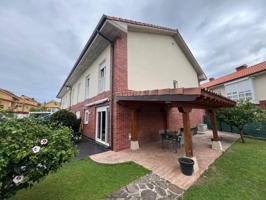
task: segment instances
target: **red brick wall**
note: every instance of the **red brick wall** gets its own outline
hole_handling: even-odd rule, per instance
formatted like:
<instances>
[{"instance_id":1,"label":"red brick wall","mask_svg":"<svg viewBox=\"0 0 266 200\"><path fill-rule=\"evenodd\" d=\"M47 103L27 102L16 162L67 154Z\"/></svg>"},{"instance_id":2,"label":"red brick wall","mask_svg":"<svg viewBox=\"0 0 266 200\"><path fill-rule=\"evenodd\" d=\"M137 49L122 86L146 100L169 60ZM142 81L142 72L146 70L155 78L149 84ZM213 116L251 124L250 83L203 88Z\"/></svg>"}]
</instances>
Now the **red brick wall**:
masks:
<instances>
[{"instance_id":1,"label":"red brick wall","mask_svg":"<svg viewBox=\"0 0 266 200\"><path fill-rule=\"evenodd\" d=\"M259 106L263 109L266 109L266 100L263 100L259 102Z\"/></svg>"},{"instance_id":2,"label":"red brick wall","mask_svg":"<svg viewBox=\"0 0 266 200\"><path fill-rule=\"evenodd\" d=\"M114 100L113 105L113 150L117 151L123 149L128 148L130 143L129 141L130 123L130 109L120 105ZM115 94L122 91L126 91L128 90L127 79L127 35L125 34L119 38L115 41L114 46L114 84L114 94Z\"/></svg>"},{"instance_id":3,"label":"red brick wall","mask_svg":"<svg viewBox=\"0 0 266 200\"><path fill-rule=\"evenodd\" d=\"M163 114L160 109L160 107L156 107L158 108L143 108L138 112L137 119L137 128L139 141L140 145L144 144L148 142L156 141L160 139L159 136L159 130L163 129Z\"/></svg>"},{"instance_id":4,"label":"red brick wall","mask_svg":"<svg viewBox=\"0 0 266 200\"><path fill-rule=\"evenodd\" d=\"M159 130L163 129L163 115L161 111L160 107L152 107L144 106L138 110L137 117L137 125L138 139L140 146L146 143L154 141L159 140ZM117 105L117 111L114 115L117 123L115 125L116 129L114 130L115 136L114 146L114 150L117 151L127 148L129 148L130 144L129 137L131 121L130 109L124 106ZM182 114L175 108L171 108L173 109L168 110L168 128L172 130L177 130L183 127ZM205 111L200 109L193 109L191 113L190 112L190 117L191 127L196 127L198 123L201 123L204 115Z\"/></svg>"},{"instance_id":5,"label":"red brick wall","mask_svg":"<svg viewBox=\"0 0 266 200\"><path fill-rule=\"evenodd\" d=\"M178 130L178 129L183 127L182 113L180 113L176 107L174 108L169 109L168 114L168 128L172 130ZM192 109L192 110L189 115L190 117L190 123L191 127L195 127L198 125L196 124L202 123L204 114L205 114L205 111L201 109Z\"/></svg>"},{"instance_id":6,"label":"red brick wall","mask_svg":"<svg viewBox=\"0 0 266 200\"><path fill-rule=\"evenodd\" d=\"M93 106L89 108L90 112L88 124L83 124L83 135L84 135L89 138L94 139L95 139L96 135L96 111L97 107L100 107L109 105L109 102L105 102L105 103L94 106ZM70 111L74 113L75 113L80 110L80 114L82 123L84 123L84 113L85 111L84 106L89 103L106 98L107 98L110 96L110 92L108 91L106 92L104 92L92 98L91 98L79 103L72 106L71 105ZM107 137L110 138L110 137L111 136Z\"/></svg>"}]
</instances>

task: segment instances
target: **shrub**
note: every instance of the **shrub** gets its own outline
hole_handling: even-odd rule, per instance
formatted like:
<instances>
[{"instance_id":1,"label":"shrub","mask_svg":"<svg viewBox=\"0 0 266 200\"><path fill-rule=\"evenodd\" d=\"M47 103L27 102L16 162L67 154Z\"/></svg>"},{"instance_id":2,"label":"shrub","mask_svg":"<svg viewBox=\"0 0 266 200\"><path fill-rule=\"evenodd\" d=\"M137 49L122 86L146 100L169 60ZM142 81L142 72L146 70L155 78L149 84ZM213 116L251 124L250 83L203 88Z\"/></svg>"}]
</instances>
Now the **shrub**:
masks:
<instances>
[{"instance_id":1,"label":"shrub","mask_svg":"<svg viewBox=\"0 0 266 200\"><path fill-rule=\"evenodd\" d=\"M36 182L40 181L41 178L45 176L51 171L57 170L61 165L72 157L74 153L71 137L71 130L66 127L49 125L39 121L32 120L28 118L20 119L16 119L4 119L0 120L0 190L0 199L5 199L15 194L18 190L32 186Z\"/></svg>"},{"instance_id":2,"label":"shrub","mask_svg":"<svg viewBox=\"0 0 266 200\"><path fill-rule=\"evenodd\" d=\"M61 124L70 128L75 132L78 132L79 128L79 124L77 127L77 120L78 120L75 114L66 110L62 109L52 114L50 120L52 123Z\"/></svg>"},{"instance_id":3,"label":"shrub","mask_svg":"<svg viewBox=\"0 0 266 200\"><path fill-rule=\"evenodd\" d=\"M0 108L0 122L1 120L1 119L10 118L14 117L14 114L11 112L6 111Z\"/></svg>"}]
</instances>

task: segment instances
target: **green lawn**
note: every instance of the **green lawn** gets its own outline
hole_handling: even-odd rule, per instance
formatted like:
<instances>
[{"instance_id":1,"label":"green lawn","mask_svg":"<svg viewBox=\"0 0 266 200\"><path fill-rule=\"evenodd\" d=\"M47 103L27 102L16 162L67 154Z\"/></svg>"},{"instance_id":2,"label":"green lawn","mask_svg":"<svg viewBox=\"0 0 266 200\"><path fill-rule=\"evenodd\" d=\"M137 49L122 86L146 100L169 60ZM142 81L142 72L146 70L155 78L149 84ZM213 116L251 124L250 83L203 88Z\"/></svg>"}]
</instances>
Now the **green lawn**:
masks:
<instances>
[{"instance_id":1,"label":"green lawn","mask_svg":"<svg viewBox=\"0 0 266 200\"><path fill-rule=\"evenodd\" d=\"M220 200L218 199L225 200L247 200L251 199L254 200L266 200L266 141L255 140L251 139L246 139L246 145L239 142L235 143L225 154L216 161L198 182L185 192L183 199L188 200Z\"/></svg>"},{"instance_id":2,"label":"green lawn","mask_svg":"<svg viewBox=\"0 0 266 200\"><path fill-rule=\"evenodd\" d=\"M10 199L17 200L80 200L84 199L89 200L96 200L105 197L118 189L123 186L126 185L139 177L149 173L149 171L141 166L131 162L120 164L111 165L99 164L89 159L83 159L85 160L73 161L66 164L59 170L55 173L52 173L39 183L34 185L31 189L22 190L17 193L15 197Z\"/></svg>"}]
</instances>

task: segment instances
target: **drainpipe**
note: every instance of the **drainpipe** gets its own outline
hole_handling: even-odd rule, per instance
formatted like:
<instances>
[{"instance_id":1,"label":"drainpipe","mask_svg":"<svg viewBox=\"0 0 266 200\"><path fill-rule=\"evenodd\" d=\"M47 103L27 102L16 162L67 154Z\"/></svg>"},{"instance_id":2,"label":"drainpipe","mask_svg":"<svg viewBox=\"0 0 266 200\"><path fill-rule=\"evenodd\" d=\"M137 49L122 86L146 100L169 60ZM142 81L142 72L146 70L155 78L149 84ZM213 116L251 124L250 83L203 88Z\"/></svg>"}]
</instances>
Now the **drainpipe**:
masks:
<instances>
[{"instance_id":1,"label":"drainpipe","mask_svg":"<svg viewBox=\"0 0 266 200\"><path fill-rule=\"evenodd\" d=\"M98 30L96 32L107 41L110 43L111 47L111 69L110 74L111 72L111 86L110 90L111 94L110 101L110 127L111 145L111 149L113 149L113 113L114 97L114 41L113 41L106 36Z\"/></svg>"}]
</instances>

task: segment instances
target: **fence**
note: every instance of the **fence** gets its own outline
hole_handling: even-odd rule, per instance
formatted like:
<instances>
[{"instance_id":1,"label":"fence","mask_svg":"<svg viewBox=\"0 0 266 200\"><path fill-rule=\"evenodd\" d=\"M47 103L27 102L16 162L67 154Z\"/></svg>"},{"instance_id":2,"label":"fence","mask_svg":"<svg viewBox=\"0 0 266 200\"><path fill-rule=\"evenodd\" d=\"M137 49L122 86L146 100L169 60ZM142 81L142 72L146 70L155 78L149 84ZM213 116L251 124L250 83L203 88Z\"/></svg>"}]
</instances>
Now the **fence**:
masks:
<instances>
[{"instance_id":1,"label":"fence","mask_svg":"<svg viewBox=\"0 0 266 200\"><path fill-rule=\"evenodd\" d=\"M266 140L266 122L263 122L260 127L256 124L252 124L252 123L245 126L244 131L244 133L245 135L259 138L265 138ZM239 133L239 131L236 127L232 126L230 126L226 124L225 123L218 120L217 123L217 127L219 131L220 131L230 132ZM207 124L208 128L211 129L210 117L206 115L205 117L204 115L204 123Z\"/></svg>"}]
</instances>

